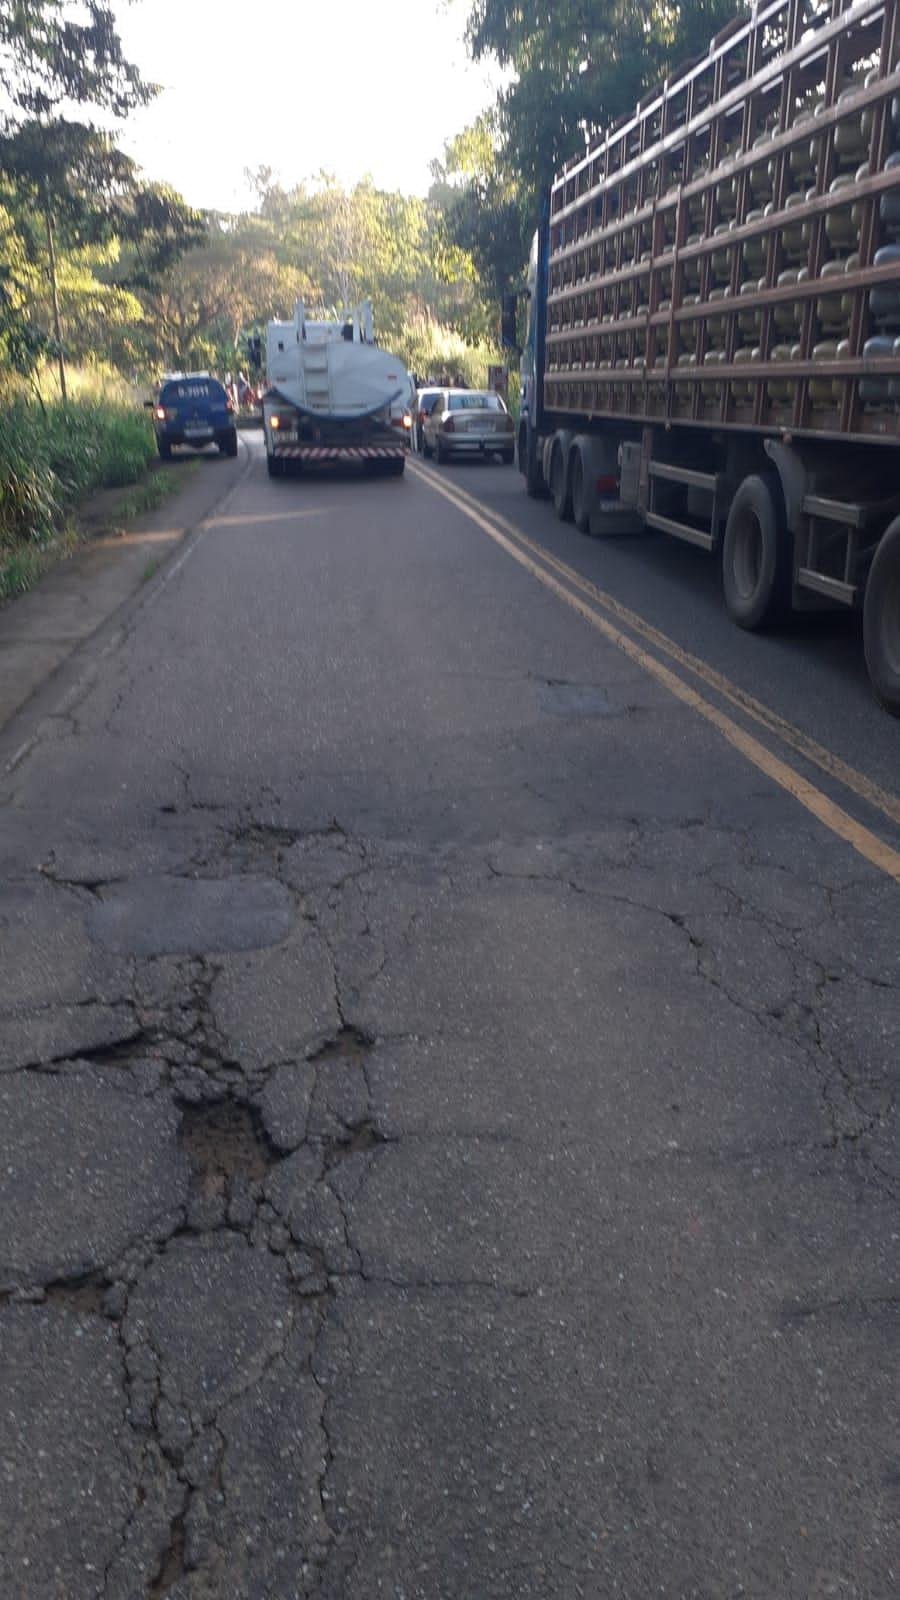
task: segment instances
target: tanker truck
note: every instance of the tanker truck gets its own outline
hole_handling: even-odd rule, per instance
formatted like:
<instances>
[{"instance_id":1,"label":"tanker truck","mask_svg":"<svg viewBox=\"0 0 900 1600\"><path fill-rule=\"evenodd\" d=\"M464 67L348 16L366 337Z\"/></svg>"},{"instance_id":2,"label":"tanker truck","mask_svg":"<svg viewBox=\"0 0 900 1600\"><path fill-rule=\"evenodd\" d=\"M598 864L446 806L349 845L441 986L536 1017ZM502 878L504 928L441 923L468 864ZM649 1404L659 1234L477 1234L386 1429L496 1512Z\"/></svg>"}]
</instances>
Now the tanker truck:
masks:
<instances>
[{"instance_id":1,"label":"tanker truck","mask_svg":"<svg viewBox=\"0 0 900 1600\"><path fill-rule=\"evenodd\" d=\"M263 423L268 471L273 477L328 463L362 463L370 473L391 476L403 474L410 441L414 389L410 376L398 358L381 349L374 340L372 306L367 300L341 316L324 320L309 319L302 301L296 304L292 321L271 321L267 328L266 392L263 401Z\"/></svg>"},{"instance_id":2,"label":"tanker truck","mask_svg":"<svg viewBox=\"0 0 900 1600\"><path fill-rule=\"evenodd\" d=\"M544 200L530 265L518 461L530 494L550 493L557 514L587 532L650 528L707 550L720 564L725 605L736 624L760 630L790 609L861 608L866 665L876 694L891 712L900 715L900 37L897 0L761 0L713 39L704 55L674 74L559 172ZM507 301L503 337L514 341Z\"/></svg>"}]
</instances>

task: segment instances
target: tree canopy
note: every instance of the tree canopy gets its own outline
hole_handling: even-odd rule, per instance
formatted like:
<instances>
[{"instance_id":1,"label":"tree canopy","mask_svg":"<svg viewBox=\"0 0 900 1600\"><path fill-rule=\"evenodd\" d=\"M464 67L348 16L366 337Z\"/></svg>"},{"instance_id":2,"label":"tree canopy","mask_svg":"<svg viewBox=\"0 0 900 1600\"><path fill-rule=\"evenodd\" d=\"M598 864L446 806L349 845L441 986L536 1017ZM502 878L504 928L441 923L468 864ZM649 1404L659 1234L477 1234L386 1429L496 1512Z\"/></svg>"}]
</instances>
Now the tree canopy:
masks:
<instances>
[{"instance_id":1,"label":"tree canopy","mask_svg":"<svg viewBox=\"0 0 900 1600\"><path fill-rule=\"evenodd\" d=\"M64 0L0 0L0 74L13 112L46 118L66 102L107 110L120 117L152 97L156 89L144 83L138 68L125 58L112 7L95 0L83 0L75 6Z\"/></svg>"},{"instance_id":2,"label":"tree canopy","mask_svg":"<svg viewBox=\"0 0 900 1600\"><path fill-rule=\"evenodd\" d=\"M633 108L642 95L679 64L703 51L712 37L740 8L737 0L579 0L472 0L467 31L468 46L476 60L491 56L513 72L513 82L500 93L497 111L504 164L521 177L533 200L564 160L578 153L589 131L602 129Z\"/></svg>"}]
</instances>

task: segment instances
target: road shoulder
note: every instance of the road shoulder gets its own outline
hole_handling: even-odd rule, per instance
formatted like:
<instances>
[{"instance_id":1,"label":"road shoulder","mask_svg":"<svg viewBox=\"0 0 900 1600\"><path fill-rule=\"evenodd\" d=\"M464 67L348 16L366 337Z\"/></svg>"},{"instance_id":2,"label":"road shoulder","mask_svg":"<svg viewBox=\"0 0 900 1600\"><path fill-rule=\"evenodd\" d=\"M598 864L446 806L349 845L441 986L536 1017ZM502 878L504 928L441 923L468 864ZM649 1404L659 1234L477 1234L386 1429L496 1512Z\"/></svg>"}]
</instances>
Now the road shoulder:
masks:
<instances>
[{"instance_id":1,"label":"road shoulder","mask_svg":"<svg viewBox=\"0 0 900 1600\"><path fill-rule=\"evenodd\" d=\"M0 727L1 731L73 654L127 601L231 490L248 466L248 451L242 447L236 459L213 457L202 460L200 471L160 507L137 518L125 532L98 532L69 558L50 569L32 590L0 610Z\"/></svg>"}]
</instances>

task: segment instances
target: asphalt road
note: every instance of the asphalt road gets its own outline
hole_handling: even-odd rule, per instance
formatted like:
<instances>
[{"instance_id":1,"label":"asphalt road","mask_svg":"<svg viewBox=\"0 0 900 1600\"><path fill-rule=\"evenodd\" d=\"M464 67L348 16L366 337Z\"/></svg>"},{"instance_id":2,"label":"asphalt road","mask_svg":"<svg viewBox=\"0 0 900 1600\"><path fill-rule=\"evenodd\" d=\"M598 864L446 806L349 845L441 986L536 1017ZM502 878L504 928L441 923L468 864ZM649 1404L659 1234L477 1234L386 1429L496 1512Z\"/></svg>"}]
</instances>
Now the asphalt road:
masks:
<instances>
[{"instance_id":1,"label":"asphalt road","mask_svg":"<svg viewBox=\"0 0 900 1600\"><path fill-rule=\"evenodd\" d=\"M646 541L591 545L526 498L510 468L415 466L403 481L267 480L257 440L249 470L116 625L79 654L36 728L13 723L0 738L0 1587L4 1600L608 1600L883 1600L897 1591L900 1470L896 1432L898 927L897 725L869 705L850 629L753 642L724 625L692 555ZM624 604L700 659L701 672L624 617Z\"/></svg>"}]
</instances>

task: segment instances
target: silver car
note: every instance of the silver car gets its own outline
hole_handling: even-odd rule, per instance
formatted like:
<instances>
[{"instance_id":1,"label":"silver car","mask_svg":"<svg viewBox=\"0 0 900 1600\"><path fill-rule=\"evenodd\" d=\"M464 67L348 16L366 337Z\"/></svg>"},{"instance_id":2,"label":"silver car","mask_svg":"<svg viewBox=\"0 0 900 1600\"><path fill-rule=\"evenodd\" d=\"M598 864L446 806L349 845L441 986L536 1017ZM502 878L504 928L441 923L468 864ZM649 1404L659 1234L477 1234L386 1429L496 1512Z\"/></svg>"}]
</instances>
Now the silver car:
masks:
<instances>
[{"instance_id":1,"label":"silver car","mask_svg":"<svg viewBox=\"0 0 900 1600\"><path fill-rule=\"evenodd\" d=\"M512 463L514 456L514 423L499 395L491 391L448 389L441 391L423 426L423 451L426 457L435 456L440 463L455 455L485 456L499 454L506 463Z\"/></svg>"}]
</instances>

